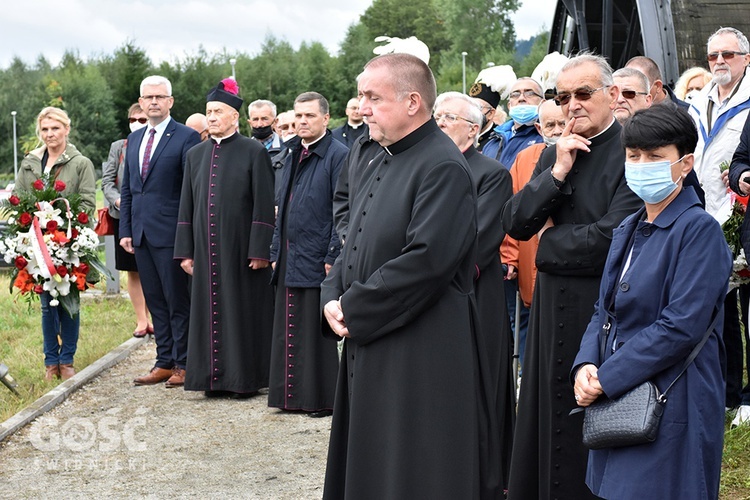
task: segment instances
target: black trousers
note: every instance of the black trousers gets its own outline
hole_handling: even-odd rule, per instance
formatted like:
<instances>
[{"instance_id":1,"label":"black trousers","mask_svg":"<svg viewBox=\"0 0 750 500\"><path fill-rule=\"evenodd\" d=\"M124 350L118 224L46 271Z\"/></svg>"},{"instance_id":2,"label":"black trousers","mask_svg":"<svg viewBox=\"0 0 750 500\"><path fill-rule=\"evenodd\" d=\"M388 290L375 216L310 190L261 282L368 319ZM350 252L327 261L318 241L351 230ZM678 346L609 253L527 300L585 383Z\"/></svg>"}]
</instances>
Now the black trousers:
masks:
<instances>
[{"instance_id":1,"label":"black trousers","mask_svg":"<svg viewBox=\"0 0 750 500\"><path fill-rule=\"evenodd\" d=\"M727 357L726 392L726 407L733 408L745 403L750 406L750 382L743 387L743 365L748 368L748 372L750 376L750 342L748 342L748 306L750 302L750 284L739 286L739 311L738 307L738 289L734 289L726 295L724 313L724 330L723 335ZM744 327L745 345L743 349L743 334L740 324L740 316Z\"/></svg>"}]
</instances>

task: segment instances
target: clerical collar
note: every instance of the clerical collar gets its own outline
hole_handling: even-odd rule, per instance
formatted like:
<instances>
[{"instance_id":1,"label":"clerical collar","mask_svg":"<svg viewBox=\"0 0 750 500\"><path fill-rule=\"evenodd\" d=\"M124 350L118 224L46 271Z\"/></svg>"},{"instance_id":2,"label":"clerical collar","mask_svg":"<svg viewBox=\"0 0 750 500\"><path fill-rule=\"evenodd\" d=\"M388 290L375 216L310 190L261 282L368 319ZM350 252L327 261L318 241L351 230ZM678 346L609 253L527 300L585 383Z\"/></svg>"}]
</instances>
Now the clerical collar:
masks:
<instances>
[{"instance_id":1,"label":"clerical collar","mask_svg":"<svg viewBox=\"0 0 750 500\"><path fill-rule=\"evenodd\" d=\"M432 117L428 121L400 140L384 148L387 153L392 156L402 153L419 142L432 133L440 130L437 124Z\"/></svg>"},{"instance_id":2,"label":"clerical collar","mask_svg":"<svg viewBox=\"0 0 750 500\"><path fill-rule=\"evenodd\" d=\"M355 130L361 127L364 123L365 122L361 122L358 124L354 124L350 122L348 122L349 127Z\"/></svg>"},{"instance_id":3,"label":"clerical collar","mask_svg":"<svg viewBox=\"0 0 750 500\"><path fill-rule=\"evenodd\" d=\"M301 140L301 146L304 148L309 149L314 145L324 138L326 136L326 132L320 136L320 137L313 141L309 143L306 143L304 139Z\"/></svg>"},{"instance_id":4,"label":"clerical collar","mask_svg":"<svg viewBox=\"0 0 750 500\"><path fill-rule=\"evenodd\" d=\"M612 120L608 126L600 132L586 139L592 140L600 136L609 130L613 125L616 121L616 120L613 116Z\"/></svg>"},{"instance_id":5,"label":"clerical collar","mask_svg":"<svg viewBox=\"0 0 750 500\"><path fill-rule=\"evenodd\" d=\"M219 138L217 137L212 136L212 139L218 144L219 144L223 141L229 139L235 135L236 133L236 131L235 131L231 133L233 134L227 135L229 136Z\"/></svg>"}]
</instances>

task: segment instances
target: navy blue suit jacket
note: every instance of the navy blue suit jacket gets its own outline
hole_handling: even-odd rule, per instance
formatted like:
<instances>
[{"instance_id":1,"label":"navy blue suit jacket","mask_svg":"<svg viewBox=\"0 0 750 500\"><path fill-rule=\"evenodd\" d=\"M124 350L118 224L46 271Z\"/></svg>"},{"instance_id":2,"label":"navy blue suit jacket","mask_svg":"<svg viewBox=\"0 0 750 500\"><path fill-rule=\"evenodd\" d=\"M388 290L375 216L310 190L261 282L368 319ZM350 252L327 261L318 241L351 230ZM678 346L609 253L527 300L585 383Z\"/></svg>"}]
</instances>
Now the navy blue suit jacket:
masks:
<instances>
[{"instance_id":1,"label":"navy blue suit jacket","mask_svg":"<svg viewBox=\"0 0 750 500\"><path fill-rule=\"evenodd\" d=\"M131 237L135 246L140 246L142 238L146 237L150 244L156 247L174 247L177 220L186 154L189 149L200 142L200 135L195 131L171 119L151 157L148 174L144 182L141 177L139 155L140 144L148 127L144 127L128 135L128 147L126 153L121 193L120 220L120 238Z\"/></svg>"}]
</instances>

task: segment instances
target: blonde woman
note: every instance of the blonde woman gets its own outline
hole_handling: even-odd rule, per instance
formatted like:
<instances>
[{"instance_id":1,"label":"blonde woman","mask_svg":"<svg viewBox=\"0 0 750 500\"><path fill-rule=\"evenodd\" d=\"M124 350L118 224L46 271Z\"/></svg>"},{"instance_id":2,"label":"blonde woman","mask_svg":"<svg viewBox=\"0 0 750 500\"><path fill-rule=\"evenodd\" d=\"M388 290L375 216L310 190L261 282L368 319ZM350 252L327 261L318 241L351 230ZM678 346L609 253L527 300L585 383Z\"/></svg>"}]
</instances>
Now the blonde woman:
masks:
<instances>
[{"instance_id":1,"label":"blonde woman","mask_svg":"<svg viewBox=\"0 0 750 500\"><path fill-rule=\"evenodd\" d=\"M30 152L21 162L15 187L17 191L32 191L32 183L46 174L49 178L65 182L65 188L60 194L64 196L75 193L81 196L81 208L92 214L95 208L95 177L93 163L67 141L71 128L71 120L65 111L54 107L46 107L39 113L36 123L36 132L42 146ZM48 292L40 294L42 314L42 326L46 371L44 380L51 380L56 377L67 379L74 375L73 359L76 351L80 324L80 313L73 318L60 306L54 307L49 304L52 298ZM58 342L58 334L62 342Z\"/></svg>"},{"instance_id":2,"label":"blonde woman","mask_svg":"<svg viewBox=\"0 0 750 500\"><path fill-rule=\"evenodd\" d=\"M675 94L679 99L689 101L712 80L712 76L710 72L703 68L699 67L691 67L682 74L675 86Z\"/></svg>"}]
</instances>

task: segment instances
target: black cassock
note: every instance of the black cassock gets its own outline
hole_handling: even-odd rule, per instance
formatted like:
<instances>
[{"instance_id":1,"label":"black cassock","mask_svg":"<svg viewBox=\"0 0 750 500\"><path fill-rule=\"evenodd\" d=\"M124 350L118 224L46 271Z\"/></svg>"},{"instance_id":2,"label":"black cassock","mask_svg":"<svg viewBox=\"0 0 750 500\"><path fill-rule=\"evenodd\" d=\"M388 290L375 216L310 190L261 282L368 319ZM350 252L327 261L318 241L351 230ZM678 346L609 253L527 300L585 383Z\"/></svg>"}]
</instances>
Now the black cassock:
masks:
<instances>
[{"instance_id":1,"label":"black cassock","mask_svg":"<svg viewBox=\"0 0 750 500\"><path fill-rule=\"evenodd\" d=\"M274 225L274 199L273 176L269 155L260 143L236 133L217 144L213 139L197 145L188 152L182 189L175 247L175 258L193 258L194 262L185 390L252 392L268 385L273 311L273 291L270 282L271 269L251 270L249 264L251 259L268 260Z\"/></svg>"},{"instance_id":2,"label":"black cassock","mask_svg":"<svg viewBox=\"0 0 750 500\"><path fill-rule=\"evenodd\" d=\"M399 498L479 498L485 489L487 457L498 450L484 448L497 440L485 439L496 431L488 429L487 411L494 398L486 394L487 371L482 342L473 326L476 316L473 288L476 257L476 200L470 172L461 152L432 120L374 157L371 175L364 176L351 200L351 218L348 235L341 255L321 287L321 303L340 299L351 337L345 341L339 373L324 492L324 499ZM323 334L334 336L326 322ZM494 497L502 496L495 487Z\"/></svg>"},{"instance_id":3,"label":"black cassock","mask_svg":"<svg viewBox=\"0 0 750 500\"><path fill-rule=\"evenodd\" d=\"M556 148L548 148L542 154L529 182L506 205L503 212L503 226L511 237L524 241L536 236L550 216L554 224L540 238L536 259L538 274L532 303L510 474L508 499L539 499L544 498L581 499L594 497L584 483L588 453L582 442L582 414L568 416L570 410L577 407L570 379L570 372L584 332L593 313L601 277L615 226L644 204L627 186L624 176L625 153L620 141L621 126L614 122L607 130L591 140L590 153L578 150L574 166L560 189L556 187L551 173L556 157Z\"/></svg>"},{"instance_id":4,"label":"black cassock","mask_svg":"<svg viewBox=\"0 0 750 500\"><path fill-rule=\"evenodd\" d=\"M475 182L477 191L478 250L477 255L477 266L479 275L475 282L475 293L479 320L478 330L484 340L492 386L490 392L497 398L492 408L497 419L498 443L500 451L498 469L501 474L499 481L503 488L507 488L516 412L515 387L512 372L512 338L505 298L504 275L498 250L505 236L501 220L503 206L512 196L512 179L509 172L501 163L478 152L474 147L470 147L464 154Z\"/></svg>"}]
</instances>

